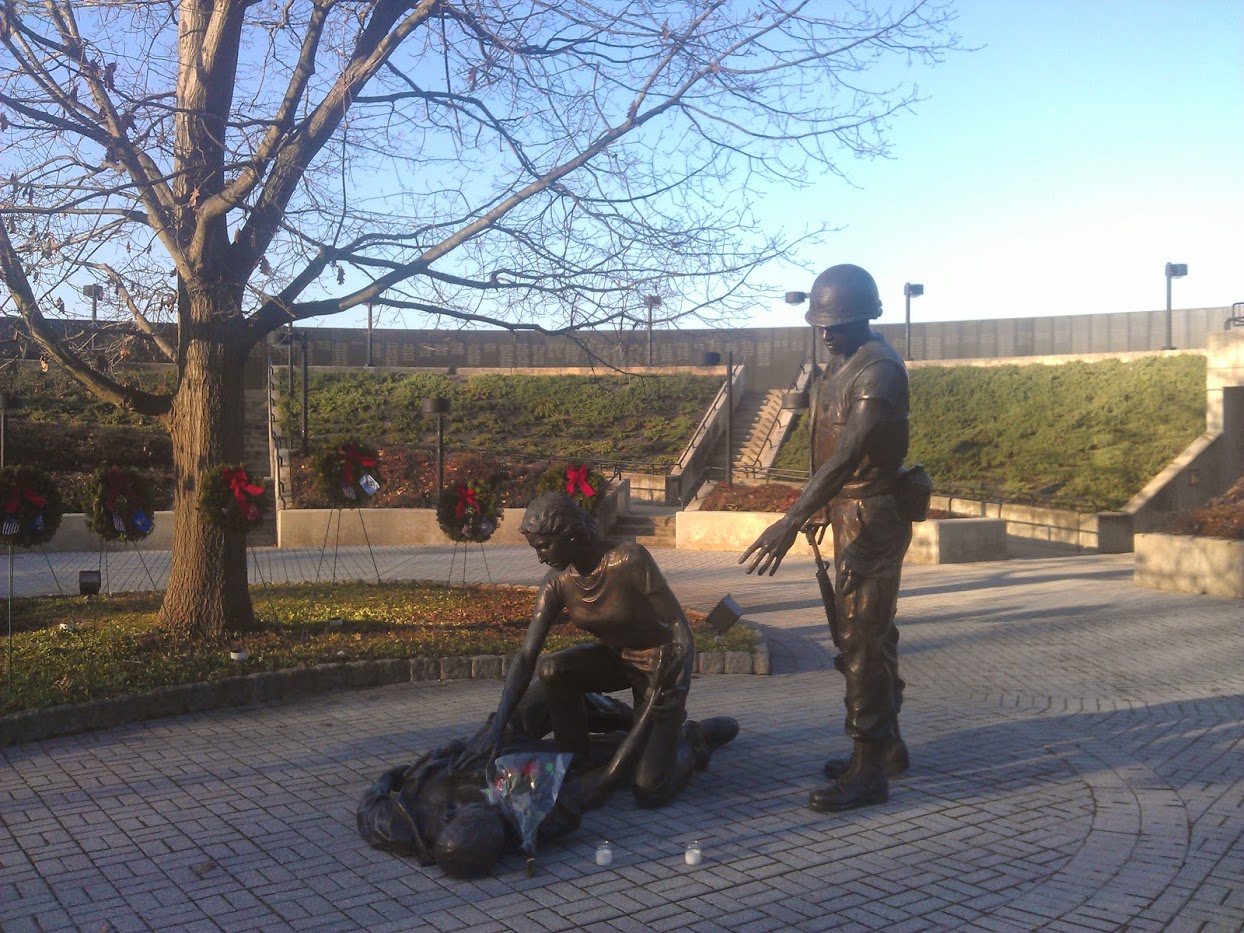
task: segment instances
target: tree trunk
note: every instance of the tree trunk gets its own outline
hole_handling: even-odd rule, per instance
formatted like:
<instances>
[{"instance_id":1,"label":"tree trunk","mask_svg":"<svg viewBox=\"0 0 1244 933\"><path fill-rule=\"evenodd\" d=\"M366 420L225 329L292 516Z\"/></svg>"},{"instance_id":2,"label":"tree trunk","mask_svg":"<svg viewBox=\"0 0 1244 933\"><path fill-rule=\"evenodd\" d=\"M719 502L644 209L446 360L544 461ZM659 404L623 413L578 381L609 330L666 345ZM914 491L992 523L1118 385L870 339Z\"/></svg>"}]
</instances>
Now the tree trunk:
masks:
<instances>
[{"instance_id":1,"label":"tree trunk","mask_svg":"<svg viewBox=\"0 0 1244 933\"><path fill-rule=\"evenodd\" d=\"M158 618L162 627L197 640L218 641L232 633L253 630L256 626L248 585L247 551L244 535L202 523L198 513L199 479L208 469L241 461L243 425L243 383L245 356L219 334L210 334L188 340L181 381L174 399L169 424L172 443L175 488L173 551L168 585Z\"/></svg>"}]
</instances>

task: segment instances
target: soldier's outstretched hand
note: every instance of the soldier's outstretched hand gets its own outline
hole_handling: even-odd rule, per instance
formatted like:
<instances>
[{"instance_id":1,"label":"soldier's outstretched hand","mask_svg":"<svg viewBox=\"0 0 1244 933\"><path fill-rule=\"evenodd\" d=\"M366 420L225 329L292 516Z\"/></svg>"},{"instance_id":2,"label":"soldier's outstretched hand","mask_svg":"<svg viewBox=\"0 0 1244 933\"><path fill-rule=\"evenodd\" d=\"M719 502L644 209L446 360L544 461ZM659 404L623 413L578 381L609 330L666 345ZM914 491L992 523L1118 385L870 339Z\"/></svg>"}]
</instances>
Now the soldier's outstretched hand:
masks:
<instances>
[{"instance_id":1,"label":"soldier's outstretched hand","mask_svg":"<svg viewBox=\"0 0 1244 933\"><path fill-rule=\"evenodd\" d=\"M799 525L785 517L771 524L743 554L739 559L740 565L752 559L751 564L745 572L774 575L780 565L783 558L795 541L799 531Z\"/></svg>"}]
</instances>

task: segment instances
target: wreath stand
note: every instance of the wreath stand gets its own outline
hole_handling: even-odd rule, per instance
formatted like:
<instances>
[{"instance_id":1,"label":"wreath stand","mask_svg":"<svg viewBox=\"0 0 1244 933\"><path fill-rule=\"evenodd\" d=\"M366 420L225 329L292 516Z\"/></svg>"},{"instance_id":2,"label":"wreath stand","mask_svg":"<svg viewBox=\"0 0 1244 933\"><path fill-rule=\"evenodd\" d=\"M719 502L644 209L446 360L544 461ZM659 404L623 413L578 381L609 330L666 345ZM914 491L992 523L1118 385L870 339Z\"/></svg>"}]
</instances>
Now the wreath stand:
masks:
<instances>
[{"instance_id":1,"label":"wreath stand","mask_svg":"<svg viewBox=\"0 0 1244 933\"><path fill-rule=\"evenodd\" d=\"M14 558L13 545L8 543L6 564L7 590L7 631L5 679L6 689L6 701L12 701L13 683L13 611L14 589ZM64 596L64 591L47 552L43 550L42 555L44 557L60 595Z\"/></svg>"},{"instance_id":2,"label":"wreath stand","mask_svg":"<svg viewBox=\"0 0 1244 933\"><path fill-rule=\"evenodd\" d=\"M337 519L332 562L332 582L336 583L336 574L341 528L342 514L345 510L341 508L336 508L329 514L326 525L326 529L319 562L317 568L315 582L320 582L320 573L327 554L327 543L329 535L332 530L334 513ZM381 582L379 569L362 514L363 509L354 509L358 514L368 553L373 565L377 583Z\"/></svg>"},{"instance_id":3,"label":"wreath stand","mask_svg":"<svg viewBox=\"0 0 1244 933\"><path fill-rule=\"evenodd\" d=\"M451 555L451 562L446 586L452 585L453 574L459 547L461 545L463 554L462 565L462 584L466 586L467 559L471 542L467 541L455 542L454 549ZM486 557L484 542L478 542L480 554L484 564L486 575L490 584L493 582Z\"/></svg>"},{"instance_id":4,"label":"wreath stand","mask_svg":"<svg viewBox=\"0 0 1244 933\"><path fill-rule=\"evenodd\" d=\"M7 645L6 668L6 702L11 702L13 690L13 579L14 567L13 544L8 544L7 549L7 576L8 580L7 593Z\"/></svg>"},{"instance_id":5,"label":"wreath stand","mask_svg":"<svg viewBox=\"0 0 1244 933\"><path fill-rule=\"evenodd\" d=\"M101 544L98 568L101 575L101 581L106 581L104 589L108 596L113 595L112 582L107 556L108 552L108 540L102 537L100 539ZM135 546L133 549L148 580L152 591L158 590L152 574L140 548ZM127 549L132 546L134 542L125 542Z\"/></svg>"}]
</instances>

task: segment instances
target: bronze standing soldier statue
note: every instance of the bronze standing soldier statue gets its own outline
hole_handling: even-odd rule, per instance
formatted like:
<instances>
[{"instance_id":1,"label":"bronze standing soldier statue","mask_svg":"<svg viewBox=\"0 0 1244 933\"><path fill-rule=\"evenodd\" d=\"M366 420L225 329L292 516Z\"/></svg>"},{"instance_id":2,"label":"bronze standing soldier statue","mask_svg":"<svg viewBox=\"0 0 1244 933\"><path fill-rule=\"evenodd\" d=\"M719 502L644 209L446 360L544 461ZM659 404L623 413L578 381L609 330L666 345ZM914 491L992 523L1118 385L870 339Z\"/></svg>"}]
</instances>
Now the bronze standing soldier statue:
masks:
<instances>
[{"instance_id":1,"label":"bronze standing soldier statue","mask_svg":"<svg viewBox=\"0 0 1244 933\"><path fill-rule=\"evenodd\" d=\"M829 267L814 282L806 320L818 329L832 359L816 386L812 408L812 477L786 515L763 532L739 560L753 559L746 572L774 573L801 530L820 541L827 525L832 528L837 587L826 612L836 616L845 679L846 731L855 744L849 761L831 759L824 768L833 783L810 794L809 807L822 812L845 810L887 801L888 778L908 769L908 755L897 725L904 685L897 668L898 631L894 623L902 562L911 538L911 521L923 518L920 496L927 510L927 479L921 470L902 470L908 446L909 381L903 360L868 323L882 312L877 286L870 274L858 266L846 264Z\"/></svg>"}]
</instances>

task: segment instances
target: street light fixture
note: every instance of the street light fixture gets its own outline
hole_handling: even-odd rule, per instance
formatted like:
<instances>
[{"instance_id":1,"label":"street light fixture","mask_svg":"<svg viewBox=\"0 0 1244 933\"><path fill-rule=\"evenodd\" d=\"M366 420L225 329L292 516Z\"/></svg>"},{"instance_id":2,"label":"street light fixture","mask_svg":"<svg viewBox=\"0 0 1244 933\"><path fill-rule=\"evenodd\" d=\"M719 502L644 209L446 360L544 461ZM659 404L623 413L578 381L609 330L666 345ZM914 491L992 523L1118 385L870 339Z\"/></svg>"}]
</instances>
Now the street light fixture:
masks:
<instances>
[{"instance_id":1,"label":"street light fixture","mask_svg":"<svg viewBox=\"0 0 1244 933\"><path fill-rule=\"evenodd\" d=\"M435 415L437 423L437 492L438 500L444 488L444 442L443 421L450 408L449 400L442 397L429 397L423 399L422 408L424 415Z\"/></svg>"},{"instance_id":2,"label":"street light fixture","mask_svg":"<svg viewBox=\"0 0 1244 933\"><path fill-rule=\"evenodd\" d=\"M924 293L924 288L923 284L905 283L904 287L905 305L905 341L906 345L905 360L912 361L911 336L911 297L921 297Z\"/></svg>"},{"instance_id":3,"label":"street light fixture","mask_svg":"<svg viewBox=\"0 0 1244 933\"><path fill-rule=\"evenodd\" d=\"M817 374L817 365L816 361L817 345L817 332L815 327L811 327L810 351L809 356L811 362L813 379ZM784 297L785 303L792 305L800 305L808 300L808 293L801 291L787 291Z\"/></svg>"},{"instance_id":4,"label":"street light fixture","mask_svg":"<svg viewBox=\"0 0 1244 933\"><path fill-rule=\"evenodd\" d=\"M1166 262L1165 267L1166 293L1165 331L1166 339L1162 350L1173 350L1172 327L1172 300L1171 283L1172 279L1186 276L1188 271L1187 264Z\"/></svg>"},{"instance_id":5,"label":"street light fixture","mask_svg":"<svg viewBox=\"0 0 1244 933\"><path fill-rule=\"evenodd\" d=\"M647 366L653 366L653 310L662 306L663 302L662 298L654 294L644 296L643 300L647 311Z\"/></svg>"},{"instance_id":6,"label":"street light fixture","mask_svg":"<svg viewBox=\"0 0 1244 933\"><path fill-rule=\"evenodd\" d=\"M83 295L91 300L91 318L92 324L90 340L90 348L93 350L95 346L95 336L97 317L97 303L103 296L104 291L102 286L97 283L90 283L80 288Z\"/></svg>"}]
</instances>

